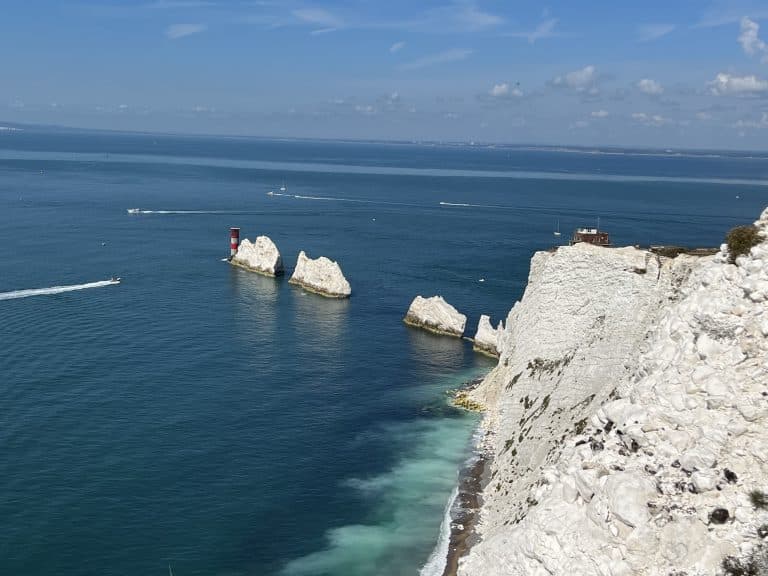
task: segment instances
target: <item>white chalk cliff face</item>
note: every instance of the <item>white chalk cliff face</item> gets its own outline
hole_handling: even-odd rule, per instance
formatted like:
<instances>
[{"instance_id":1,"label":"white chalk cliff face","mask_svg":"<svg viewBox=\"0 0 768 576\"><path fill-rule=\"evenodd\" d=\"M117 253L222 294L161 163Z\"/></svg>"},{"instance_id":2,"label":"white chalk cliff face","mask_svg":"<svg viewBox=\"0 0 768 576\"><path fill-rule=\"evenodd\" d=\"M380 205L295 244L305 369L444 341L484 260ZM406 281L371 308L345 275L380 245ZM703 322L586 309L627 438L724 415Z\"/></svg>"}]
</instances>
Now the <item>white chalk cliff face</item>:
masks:
<instances>
[{"instance_id":1,"label":"white chalk cliff face","mask_svg":"<svg viewBox=\"0 0 768 576\"><path fill-rule=\"evenodd\" d=\"M441 296L434 296L426 299L419 295L412 302L404 319L404 323L439 334L462 337L465 329L467 318L444 300Z\"/></svg>"},{"instance_id":2,"label":"white chalk cliff face","mask_svg":"<svg viewBox=\"0 0 768 576\"><path fill-rule=\"evenodd\" d=\"M276 276L283 273L283 265L281 256L276 246L268 236L258 236L253 243L246 238L240 244L237 252L231 260L232 264L237 265L246 269L270 276Z\"/></svg>"},{"instance_id":3,"label":"white chalk cliff face","mask_svg":"<svg viewBox=\"0 0 768 576\"><path fill-rule=\"evenodd\" d=\"M328 297L345 298L351 296L351 286L344 276L338 263L325 257L314 259L309 258L303 250L299 254L295 270L289 282L301 286L309 291Z\"/></svg>"},{"instance_id":4,"label":"white chalk cliff face","mask_svg":"<svg viewBox=\"0 0 768 576\"><path fill-rule=\"evenodd\" d=\"M504 330L503 322L501 320L495 330L490 323L490 317L486 315L481 315L476 334L474 338L474 343L473 348L476 350L494 357L498 357L500 348L501 340Z\"/></svg>"},{"instance_id":5,"label":"white chalk cliff face","mask_svg":"<svg viewBox=\"0 0 768 576\"><path fill-rule=\"evenodd\" d=\"M481 540L460 563L460 576L516 574L642 575L719 574L724 557L747 558L768 534L768 510L757 509L750 500L750 491L768 491L768 240L731 265L724 254L701 258L682 256L670 261L633 249L603 249L581 244L534 256L526 296L511 310L504 333L500 363L473 396L486 404L487 447L494 457L492 476L486 488L478 530ZM764 238L768 237L768 209L757 223Z\"/></svg>"}]
</instances>

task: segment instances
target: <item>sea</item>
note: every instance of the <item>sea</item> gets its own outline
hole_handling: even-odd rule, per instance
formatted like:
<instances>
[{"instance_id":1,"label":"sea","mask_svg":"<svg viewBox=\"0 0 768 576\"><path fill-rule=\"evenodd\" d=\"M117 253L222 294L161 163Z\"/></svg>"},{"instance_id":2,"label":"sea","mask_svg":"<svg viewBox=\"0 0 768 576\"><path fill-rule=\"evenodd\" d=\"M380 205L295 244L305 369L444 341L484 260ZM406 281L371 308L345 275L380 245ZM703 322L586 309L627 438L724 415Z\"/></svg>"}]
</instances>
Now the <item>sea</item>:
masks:
<instances>
[{"instance_id":1,"label":"sea","mask_svg":"<svg viewBox=\"0 0 768 576\"><path fill-rule=\"evenodd\" d=\"M449 513L459 473L471 458L480 416L450 407L449 393L492 370L495 361L473 352L469 341L426 334L401 322L414 296L440 295L468 316L468 336L473 334L481 313L501 321L524 292L532 253L566 243L574 228L601 226L617 245L719 246L730 227L754 221L768 202L768 153L414 143L283 140L98 132L29 127L0 134L0 575L326 576L435 575L442 573ZM349 300L324 299L287 283L299 250L338 261L353 289ZM228 265L229 228L240 227L242 237L270 236L281 251L289 275L273 280Z\"/></svg>"}]
</instances>

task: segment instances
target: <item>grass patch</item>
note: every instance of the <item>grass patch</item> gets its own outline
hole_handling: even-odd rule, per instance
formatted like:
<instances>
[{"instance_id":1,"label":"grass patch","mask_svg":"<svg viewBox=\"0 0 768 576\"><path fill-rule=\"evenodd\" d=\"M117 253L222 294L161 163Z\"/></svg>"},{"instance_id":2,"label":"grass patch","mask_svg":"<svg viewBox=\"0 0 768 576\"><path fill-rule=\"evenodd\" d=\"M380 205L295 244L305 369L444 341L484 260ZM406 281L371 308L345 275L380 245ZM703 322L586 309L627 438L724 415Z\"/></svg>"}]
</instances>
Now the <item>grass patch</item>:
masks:
<instances>
[{"instance_id":1,"label":"grass patch","mask_svg":"<svg viewBox=\"0 0 768 576\"><path fill-rule=\"evenodd\" d=\"M728 252L729 262L734 264L738 256L749 254L751 248L762 242L757 229L753 224L748 226L739 226L734 228L729 231L726 237L726 241L728 248Z\"/></svg>"},{"instance_id":2,"label":"grass patch","mask_svg":"<svg viewBox=\"0 0 768 576\"><path fill-rule=\"evenodd\" d=\"M750 501L756 509L764 510L768 510L768 496L766 493L759 490L752 490L749 495Z\"/></svg>"}]
</instances>

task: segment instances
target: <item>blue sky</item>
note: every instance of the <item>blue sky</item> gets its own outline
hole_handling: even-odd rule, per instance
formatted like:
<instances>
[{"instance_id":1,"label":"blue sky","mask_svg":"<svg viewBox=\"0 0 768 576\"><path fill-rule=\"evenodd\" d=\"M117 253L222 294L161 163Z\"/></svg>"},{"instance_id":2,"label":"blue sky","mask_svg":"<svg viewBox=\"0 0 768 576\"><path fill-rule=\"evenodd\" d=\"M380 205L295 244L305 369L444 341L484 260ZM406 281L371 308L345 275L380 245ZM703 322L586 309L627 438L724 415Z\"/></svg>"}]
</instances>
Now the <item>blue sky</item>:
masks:
<instances>
[{"instance_id":1,"label":"blue sky","mask_svg":"<svg viewBox=\"0 0 768 576\"><path fill-rule=\"evenodd\" d=\"M4 0L0 29L0 122L42 123L92 128L270 136L633 145L637 146L768 149L768 1L733 0L557 1L552 2L459 0L422 1L176 0L96 1Z\"/></svg>"}]
</instances>

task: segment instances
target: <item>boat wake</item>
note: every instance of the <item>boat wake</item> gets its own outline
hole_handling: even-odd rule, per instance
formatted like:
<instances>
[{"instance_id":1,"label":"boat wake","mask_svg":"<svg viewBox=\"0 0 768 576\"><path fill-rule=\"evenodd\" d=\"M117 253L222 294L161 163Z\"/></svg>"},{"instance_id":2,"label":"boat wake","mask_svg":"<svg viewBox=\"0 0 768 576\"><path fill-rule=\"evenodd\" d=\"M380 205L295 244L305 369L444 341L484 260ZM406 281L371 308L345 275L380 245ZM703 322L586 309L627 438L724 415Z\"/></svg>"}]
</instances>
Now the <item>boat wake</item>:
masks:
<instances>
[{"instance_id":1,"label":"boat wake","mask_svg":"<svg viewBox=\"0 0 768 576\"><path fill-rule=\"evenodd\" d=\"M132 209L128 209L128 214L156 214L160 215L177 214L232 214L232 211L219 211L197 210L150 210Z\"/></svg>"},{"instance_id":2,"label":"boat wake","mask_svg":"<svg viewBox=\"0 0 768 576\"><path fill-rule=\"evenodd\" d=\"M480 204L464 203L454 203L442 201L438 204L442 206L457 207L485 208L494 209L518 209L517 207L497 205Z\"/></svg>"},{"instance_id":3,"label":"boat wake","mask_svg":"<svg viewBox=\"0 0 768 576\"><path fill-rule=\"evenodd\" d=\"M105 287L120 284L120 279L112 279L82 284L65 286L55 286L46 288L19 290L0 293L0 300L9 300L34 296L51 295L67 292L88 289Z\"/></svg>"}]
</instances>

